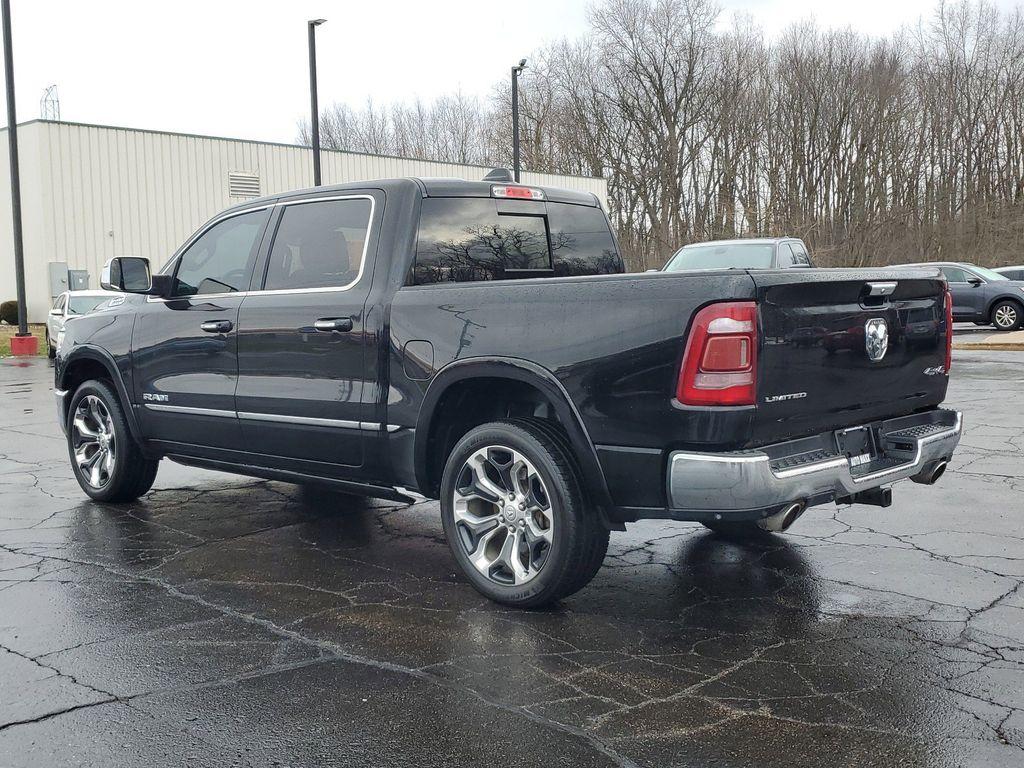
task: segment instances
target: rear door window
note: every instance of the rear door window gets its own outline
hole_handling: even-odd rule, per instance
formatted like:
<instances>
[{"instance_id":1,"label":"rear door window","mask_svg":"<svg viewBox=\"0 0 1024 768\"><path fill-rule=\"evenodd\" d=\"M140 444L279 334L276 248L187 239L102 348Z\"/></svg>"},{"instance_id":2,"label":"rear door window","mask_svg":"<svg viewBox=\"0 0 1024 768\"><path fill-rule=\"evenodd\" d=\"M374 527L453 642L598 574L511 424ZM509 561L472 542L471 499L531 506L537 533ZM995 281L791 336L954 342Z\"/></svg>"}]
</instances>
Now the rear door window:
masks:
<instances>
[{"instance_id":1,"label":"rear door window","mask_svg":"<svg viewBox=\"0 0 1024 768\"><path fill-rule=\"evenodd\" d=\"M264 285L265 290L295 290L319 288L345 288L355 283L361 273L372 210L371 199L355 198L295 203L284 207L271 250Z\"/></svg>"},{"instance_id":2,"label":"rear door window","mask_svg":"<svg viewBox=\"0 0 1024 768\"><path fill-rule=\"evenodd\" d=\"M777 266L780 268L785 268L793 266L795 262L794 254L791 245L788 243L781 243L778 248L778 261Z\"/></svg>"},{"instance_id":3,"label":"rear door window","mask_svg":"<svg viewBox=\"0 0 1024 768\"><path fill-rule=\"evenodd\" d=\"M803 245L796 242L790 243L793 254L793 262L794 266L810 266L810 260L809 255Z\"/></svg>"},{"instance_id":4,"label":"rear door window","mask_svg":"<svg viewBox=\"0 0 1024 768\"><path fill-rule=\"evenodd\" d=\"M954 267L945 267L945 266L940 269L945 276L947 281L951 283L966 283L968 279L968 276L964 270Z\"/></svg>"}]
</instances>

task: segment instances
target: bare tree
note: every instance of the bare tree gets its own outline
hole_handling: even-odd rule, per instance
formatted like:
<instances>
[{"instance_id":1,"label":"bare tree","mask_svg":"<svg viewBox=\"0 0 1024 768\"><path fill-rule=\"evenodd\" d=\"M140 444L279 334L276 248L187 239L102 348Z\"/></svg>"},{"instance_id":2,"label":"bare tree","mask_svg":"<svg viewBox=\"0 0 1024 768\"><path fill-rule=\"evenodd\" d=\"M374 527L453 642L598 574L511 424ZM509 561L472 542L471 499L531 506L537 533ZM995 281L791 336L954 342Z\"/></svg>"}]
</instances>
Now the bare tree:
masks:
<instances>
[{"instance_id":1,"label":"bare tree","mask_svg":"<svg viewBox=\"0 0 1024 768\"><path fill-rule=\"evenodd\" d=\"M724 28L711 0L603 0L590 11L590 32L580 39L556 41L534 53L520 83L523 165L533 170L604 176L609 184L609 212L629 266L639 269L659 265L685 242L721 237L792 234L807 239L823 264L862 266L925 258L963 259L990 265L1020 260L1024 244L1024 21L1020 9L1002 13L988 1L939 3L930 22L879 39L847 30L822 30L809 22L793 25L772 41L743 15ZM320 118L323 146L466 163L511 164L510 85L503 78L484 102L458 93L427 103L330 107Z\"/></svg>"}]
</instances>

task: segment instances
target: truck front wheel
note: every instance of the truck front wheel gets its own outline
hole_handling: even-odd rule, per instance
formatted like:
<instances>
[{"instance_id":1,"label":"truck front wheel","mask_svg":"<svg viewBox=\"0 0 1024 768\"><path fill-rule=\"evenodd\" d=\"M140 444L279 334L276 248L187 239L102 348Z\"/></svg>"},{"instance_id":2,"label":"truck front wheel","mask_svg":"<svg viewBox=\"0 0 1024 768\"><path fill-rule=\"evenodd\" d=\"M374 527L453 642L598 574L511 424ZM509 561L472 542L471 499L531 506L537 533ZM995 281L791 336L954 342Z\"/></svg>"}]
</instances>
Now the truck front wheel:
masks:
<instances>
[{"instance_id":1,"label":"truck front wheel","mask_svg":"<svg viewBox=\"0 0 1024 768\"><path fill-rule=\"evenodd\" d=\"M517 607L538 607L564 598L585 586L597 571L607 549L609 532L594 510L588 509L579 473L569 447L556 426L525 419L487 423L471 430L455 446L446 462L441 485L442 522L450 548L462 572L479 592L497 602Z\"/></svg>"},{"instance_id":2,"label":"truck front wheel","mask_svg":"<svg viewBox=\"0 0 1024 768\"><path fill-rule=\"evenodd\" d=\"M83 491L94 500L111 503L133 501L150 490L156 477L159 461L145 458L132 437L118 396L106 381L91 380L82 384L73 395L67 419L67 434L68 450L75 476Z\"/></svg>"}]
</instances>

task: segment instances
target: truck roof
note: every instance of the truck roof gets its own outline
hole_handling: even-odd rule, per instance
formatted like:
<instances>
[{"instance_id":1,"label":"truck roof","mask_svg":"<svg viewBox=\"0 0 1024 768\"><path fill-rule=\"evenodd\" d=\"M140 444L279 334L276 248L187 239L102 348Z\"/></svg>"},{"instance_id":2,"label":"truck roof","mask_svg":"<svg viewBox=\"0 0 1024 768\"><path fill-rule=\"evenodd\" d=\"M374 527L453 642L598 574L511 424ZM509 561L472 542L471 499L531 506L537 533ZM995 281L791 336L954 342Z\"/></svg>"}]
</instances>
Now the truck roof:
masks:
<instances>
[{"instance_id":1,"label":"truck roof","mask_svg":"<svg viewBox=\"0 0 1024 768\"><path fill-rule=\"evenodd\" d=\"M543 191L545 201L599 207L598 197L591 193L529 184L489 181L472 181L455 178L429 177L406 177L400 178L356 181L288 191L249 200L230 207L226 210L242 209L257 205L265 205L271 201L311 195L355 190L380 189L386 192L415 185L423 197L453 197L490 198L492 186L525 186Z\"/></svg>"},{"instance_id":2,"label":"truck roof","mask_svg":"<svg viewBox=\"0 0 1024 768\"><path fill-rule=\"evenodd\" d=\"M786 236L782 237L741 238L696 242L685 245L683 248L687 248L709 246L716 246L738 244L756 244L760 243L769 244L776 244L785 241L799 239L794 237Z\"/></svg>"}]
</instances>

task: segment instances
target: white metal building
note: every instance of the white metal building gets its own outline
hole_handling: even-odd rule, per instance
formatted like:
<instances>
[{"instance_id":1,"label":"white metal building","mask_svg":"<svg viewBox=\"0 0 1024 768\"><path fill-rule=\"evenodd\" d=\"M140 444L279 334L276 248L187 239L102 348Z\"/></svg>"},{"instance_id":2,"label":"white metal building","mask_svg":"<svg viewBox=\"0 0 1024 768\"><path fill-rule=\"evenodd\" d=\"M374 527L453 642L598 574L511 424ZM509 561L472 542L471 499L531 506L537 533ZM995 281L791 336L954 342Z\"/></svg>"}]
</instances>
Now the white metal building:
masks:
<instances>
[{"instance_id":1,"label":"white metal building","mask_svg":"<svg viewBox=\"0 0 1024 768\"><path fill-rule=\"evenodd\" d=\"M312 186L311 150L300 146L62 122L36 120L18 125L28 316L30 322L42 322L69 269L88 272L88 287L97 288L103 262L115 254L148 256L156 269L191 233L216 212L248 198ZM322 156L323 184L404 176L482 178L489 168L326 150ZM15 298L15 289L9 171L6 128L0 131L0 225L0 302ZM593 192L607 208L607 188L604 179L529 173L523 173L523 182Z\"/></svg>"}]
</instances>

